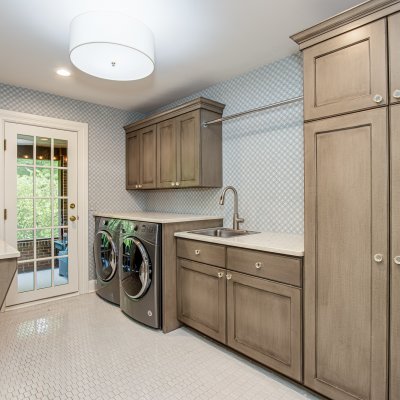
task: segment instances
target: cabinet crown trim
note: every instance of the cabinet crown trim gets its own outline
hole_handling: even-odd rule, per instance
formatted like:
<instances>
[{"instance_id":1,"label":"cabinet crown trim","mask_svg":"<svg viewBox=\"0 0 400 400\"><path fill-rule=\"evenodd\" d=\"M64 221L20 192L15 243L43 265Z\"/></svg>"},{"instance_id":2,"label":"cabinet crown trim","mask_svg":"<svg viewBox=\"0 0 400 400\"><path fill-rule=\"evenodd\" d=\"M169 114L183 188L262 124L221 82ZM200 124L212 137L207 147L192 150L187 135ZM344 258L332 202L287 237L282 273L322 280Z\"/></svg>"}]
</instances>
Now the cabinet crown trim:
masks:
<instances>
[{"instance_id":1,"label":"cabinet crown trim","mask_svg":"<svg viewBox=\"0 0 400 400\"><path fill-rule=\"evenodd\" d=\"M202 97L196 99L185 103L172 109L159 113L150 116L146 118L132 123L124 127L126 134L148 126L159 123L166 120L173 118L180 115L200 109L206 110L218 113L222 115L225 105L216 101Z\"/></svg>"},{"instance_id":2,"label":"cabinet crown trim","mask_svg":"<svg viewBox=\"0 0 400 400\"><path fill-rule=\"evenodd\" d=\"M303 48L308 47L306 42L332 30L339 28L368 16L374 13L381 11L383 12L387 7L396 6L400 11L400 0L372 0L361 3L361 4L344 11L317 24L311 27L290 36L291 39ZM393 13L393 9L388 9L387 14Z\"/></svg>"}]
</instances>

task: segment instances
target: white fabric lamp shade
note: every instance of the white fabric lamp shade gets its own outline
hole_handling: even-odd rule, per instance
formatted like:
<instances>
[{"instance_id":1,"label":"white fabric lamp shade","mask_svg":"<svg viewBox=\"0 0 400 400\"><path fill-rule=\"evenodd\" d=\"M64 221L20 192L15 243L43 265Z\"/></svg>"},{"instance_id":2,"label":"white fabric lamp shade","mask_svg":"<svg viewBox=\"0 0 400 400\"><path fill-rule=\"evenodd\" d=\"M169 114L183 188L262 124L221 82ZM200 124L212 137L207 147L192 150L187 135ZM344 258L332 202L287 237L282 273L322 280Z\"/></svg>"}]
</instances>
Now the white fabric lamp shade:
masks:
<instances>
[{"instance_id":1,"label":"white fabric lamp shade","mask_svg":"<svg viewBox=\"0 0 400 400\"><path fill-rule=\"evenodd\" d=\"M150 29L140 21L128 16L119 13L99 11L80 14L72 20L70 28L70 60L79 69L86 73L96 77L110 80L123 81L137 80L144 78L152 73L154 69L154 38Z\"/></svg>"}]
</instances>

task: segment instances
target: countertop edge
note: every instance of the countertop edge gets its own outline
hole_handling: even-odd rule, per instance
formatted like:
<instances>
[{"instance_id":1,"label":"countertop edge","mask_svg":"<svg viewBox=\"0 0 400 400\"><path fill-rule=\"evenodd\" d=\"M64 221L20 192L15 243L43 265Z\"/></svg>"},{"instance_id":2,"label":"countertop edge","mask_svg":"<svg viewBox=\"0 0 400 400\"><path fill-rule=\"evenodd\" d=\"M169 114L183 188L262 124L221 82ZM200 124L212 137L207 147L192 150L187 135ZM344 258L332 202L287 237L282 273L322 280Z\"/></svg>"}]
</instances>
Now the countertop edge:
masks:
<instances>
[{"instance_id":1,"label":"countertop edge","mask_svg":"<svg viewBox=\"0 0 400 400\"><path fill-rule=\"evenodd\" d=\"M129 213L116 213L98 212L96 211L91 214L96 217L113 218L129 220L135 220L139 221L166 224L174 223L195 221L212 220L221 220L224 218L221 216L211 216L195 215L191 215L177 214L175 217L173 214L165 213L166 217L160 216L154 216L154 213L149 213L149 216L143 215L134 215L136 213L131 213L132 215L129 215Z\"/></svg>"},{"instance_id":2,"label":"countertop edge","mask_svg":"<svg viewBox=\"0 0 400 400\"><path fill-rule=\"evenodd\" d=\"M298 250L292 250L285 248L280 247L248 243L238 242L233 241L228 238L221 238L209 237L188 232L176 232L175 237L181 238L201 241L216 244L224 245L232 247L237 247L246 249L255 250L273 253L296 257L304 257L304 251Z\"/></svg>"}]
</instances>

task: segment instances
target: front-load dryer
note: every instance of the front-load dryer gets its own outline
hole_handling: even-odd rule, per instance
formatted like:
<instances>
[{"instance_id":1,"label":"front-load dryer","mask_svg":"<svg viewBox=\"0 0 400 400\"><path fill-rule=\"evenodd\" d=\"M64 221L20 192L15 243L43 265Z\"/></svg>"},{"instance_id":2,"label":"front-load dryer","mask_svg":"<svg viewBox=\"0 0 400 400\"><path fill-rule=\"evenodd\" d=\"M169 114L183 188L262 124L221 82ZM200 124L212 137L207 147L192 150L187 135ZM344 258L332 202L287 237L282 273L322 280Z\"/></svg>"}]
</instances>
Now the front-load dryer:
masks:
<instances>
[{"instance_id":1,"label":"front-load dryer","mask_svg":"<svg viewBox=\"0 0 400 400\"><path fill-rule=\"evenodd\" d=\"M93 249L94 253L95 266L97 282L96 285L96 293L104 299L115 304L120 304L119 274L118 267L118 256L121 220L109 218L96 217L95 222L95 236Z\"/></svg>"},{"instance_id":2,"label":"front-load dryer","mask_svg":"<svg viewBox=\"0 0 400 400\"><path fill-rule=\"evenodd\" d=\"M130 317L144 324L154 328L160 328L162 323L161 318L161 225L153 223L134 221L122 221L121 226L121 234L119 256L120 292L120 307L122 311Z\"/></svg>"}]
</instances>

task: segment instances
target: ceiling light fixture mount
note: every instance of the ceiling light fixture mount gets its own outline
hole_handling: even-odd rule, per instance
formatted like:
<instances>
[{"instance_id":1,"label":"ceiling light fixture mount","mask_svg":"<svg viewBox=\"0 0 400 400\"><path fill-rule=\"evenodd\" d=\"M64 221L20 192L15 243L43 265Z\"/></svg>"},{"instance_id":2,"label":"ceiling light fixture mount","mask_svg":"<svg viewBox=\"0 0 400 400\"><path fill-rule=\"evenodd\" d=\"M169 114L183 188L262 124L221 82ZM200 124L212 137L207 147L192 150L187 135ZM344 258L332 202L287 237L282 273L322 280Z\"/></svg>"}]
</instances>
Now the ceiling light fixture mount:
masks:
<instances>
[{"instance_id":1,"label":"ceiling light fixture mount","mask_svg":"<svg viewBox=\"0 0 400 400\"><path fill-rule=\"evenodd\" d=\"M70 60L79 69L86 73L99 78L120 81L138 80L146 77L154 71L154 37L150 29L140 21L120 13L100 11L94 11L79 15L72 20L70 28Z\"/></svg>"}]
</instances>

